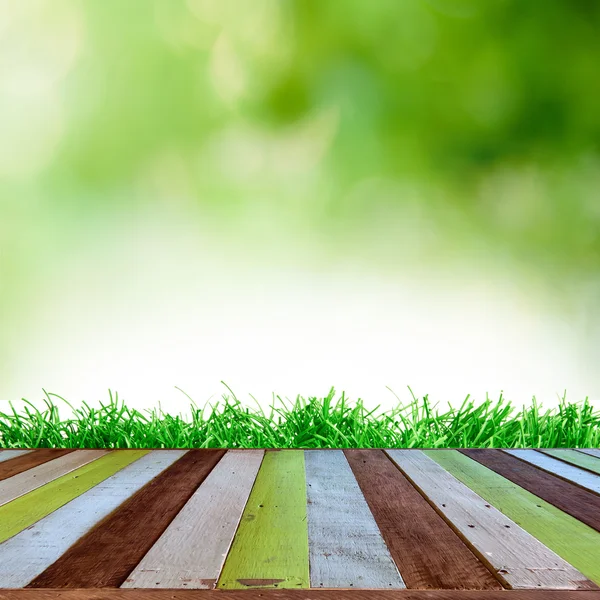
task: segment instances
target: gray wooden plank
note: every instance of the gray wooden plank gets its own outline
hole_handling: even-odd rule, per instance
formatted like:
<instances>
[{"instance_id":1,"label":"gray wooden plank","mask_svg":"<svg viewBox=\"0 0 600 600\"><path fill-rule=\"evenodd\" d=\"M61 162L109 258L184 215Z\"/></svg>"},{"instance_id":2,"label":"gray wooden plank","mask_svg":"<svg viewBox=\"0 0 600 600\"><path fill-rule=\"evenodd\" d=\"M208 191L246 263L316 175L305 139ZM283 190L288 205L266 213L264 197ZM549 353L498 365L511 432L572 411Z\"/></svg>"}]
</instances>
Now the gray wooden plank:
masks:
<instances>
[{"instance_id":1,"label":"gray wooden plank","mask_svg":"<svg viewBox=\"0 0 600 600\"><path fill-rule=\"evenodd\" d=\"M584 575L478 495L421 451L409 450L388 450L387 453L411 481L434 506L505 585L513 589L579 589L589 584Z\"/></svg>"},{"instance_id":2,"label":"gray wooden plank","mask_svg":"<svg viewBox=\"0 0 600 600\"><path fill-rule=\"evenodd\" d=\"M157 450L148 453L99 484L0 545L0 588L20 588L25 586L59 558L63 553L96 524L157 475L185 454L186 450Z\"/></svg>"},{"instance_id":3,"label":"gray wooden plank","mask_svg":"<svg viewBox=\"0 0 600 600\"><path fill-rule=\"evenodd\" d=\"M325 452L320 450L306 450L305 455L310 572L311 587L340 588L402 588L406 587L342 450Z\"/></svg>"},{"instance_id":4,"label":"gray wooden plank","mask_svg":"<svg viewBox=\"0 0 600 600\"><path fill-rule=\"evenodd\" d=\"M17 449L7 449L5 450L0 450L0 462L6 461L17 457L32 451L28 449L23 450Z\"/></svg>"},{"instance_id":5,"label":"gray wooden plank","mask_svg":"<svg viewBox=\"0 0 600 600\"><path fill-rule=\"evenodd\" d=\"M600 449L577 449L578 452L584 453L597 458L600 458Z\"/></svg>"},{"instance_id":6,"label":"gray wooden plank","mask_svg":"<svg viewBox=\"0 0 600 600\"><path fill-rule=\"evenodd\" d=\"M108 450L78 450L42 464L4 480L0 482L0 506L5 504L42 486L106 454Z\"/></svg>"},{"instance_id":7,"label":"gray wooden plank","mask_svg":"<svg viewBox=\"0 0 600 600\"><path fill-rule=\"evenodd\" d=\"M572 465L543 453L535 450L523 449L508 449L504 451L518 458L565 480L576 484L595 493L600 494L600 476Z\"/></svg>"},{"instance_id":8,"label":"gray wooden plank","mask_svg":"<svg viewBox=\"0 0 600 600\"><path fill-rule=\"evenodd\" d=\"M125 588L213 589L216 583L245 507L264 455L264 450L229 450L215 467L158 540L120 587Z\"/></svg>"}]
</instances>

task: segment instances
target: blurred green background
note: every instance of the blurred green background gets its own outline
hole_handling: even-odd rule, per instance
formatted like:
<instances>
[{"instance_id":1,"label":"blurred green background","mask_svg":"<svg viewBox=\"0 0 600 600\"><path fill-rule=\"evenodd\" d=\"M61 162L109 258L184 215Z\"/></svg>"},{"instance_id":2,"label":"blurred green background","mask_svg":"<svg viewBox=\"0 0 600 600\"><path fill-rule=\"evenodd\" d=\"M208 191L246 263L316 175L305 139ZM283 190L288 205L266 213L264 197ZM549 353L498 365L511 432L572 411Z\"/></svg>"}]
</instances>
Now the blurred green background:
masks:
<instances>
[{"instance_id":1,"label":"blurred green background","mask_svg":"<svg viewBox=\"0 0 600 600\"><path fill-rule=\"evenodd\" d=\"M177 384L196 391L201 401L224 380L238 382L242 392L285 386L285 393L325 393L331 384L355 394L414 383L462 398L468 392L513 390L513 395L561 393L565 388L600 398L600 379L596 367L600 344L600 109L600 3L595 0L141 0L0 0L0 399L38 396L42 386L78 397L102 396L107 387L125 388L126 395L151 404ZM301 380L311 389L294 389Z\"/></svg>"}]
</instances>

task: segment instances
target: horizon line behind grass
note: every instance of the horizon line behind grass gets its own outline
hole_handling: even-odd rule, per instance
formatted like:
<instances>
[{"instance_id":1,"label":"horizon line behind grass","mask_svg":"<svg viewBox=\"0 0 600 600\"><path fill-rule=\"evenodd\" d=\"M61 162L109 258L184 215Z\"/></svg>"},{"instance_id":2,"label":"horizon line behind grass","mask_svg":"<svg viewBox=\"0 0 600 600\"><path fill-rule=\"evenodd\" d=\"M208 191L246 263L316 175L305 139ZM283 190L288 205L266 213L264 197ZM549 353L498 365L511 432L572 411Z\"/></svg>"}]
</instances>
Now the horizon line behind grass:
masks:
<instances>
[{"instance_id":1,"label":"horizon line behind grass","mask_svg":"<svg viewBox=\"0 0 600 600\"><path fill-rule=\"evenodd\" d=\"M534 397L532 404L519 410L501 395L498 401L487 399L477 407L468 395L460 407L441 412L431 404L427 395L420 399L413 397L412 401L376 415L379 406L367 411L361 398L351 405L343 392L336 401L333 387L324 398L298 396L294 402L275 396L269 410L245 408L233 393L223 396L223 401L200 408L191 400L189 420L166 413L159 407L142 412L130 408L109 390L109 402L93 409L84 401L81 408L75 408L64 398L44 391L46 408L42 411L28 401L20 414L10 402L11 413L0 412L0 448L329 448L537 448L600 448L600 411L595 411L588 398L581 402L568 403L564 394L557 408L544 410ZM64 402L73 412L73 418L61 419L56 400ZM276 407L275 397L282 406Z\"/></svg>"}]
</instances>

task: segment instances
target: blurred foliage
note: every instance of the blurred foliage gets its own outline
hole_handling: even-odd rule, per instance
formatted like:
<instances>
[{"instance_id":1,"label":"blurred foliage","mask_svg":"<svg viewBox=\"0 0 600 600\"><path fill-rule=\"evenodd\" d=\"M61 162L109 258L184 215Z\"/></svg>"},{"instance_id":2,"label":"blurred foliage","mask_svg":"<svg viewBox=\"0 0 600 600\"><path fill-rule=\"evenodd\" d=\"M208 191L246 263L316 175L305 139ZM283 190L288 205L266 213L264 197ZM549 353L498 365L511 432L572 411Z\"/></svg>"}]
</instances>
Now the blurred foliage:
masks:
<instances>
[{"instance_id":1,"label":"blurred foliage","mask_svg":"<svg viewBox=\"0 0 600 600\"><path fill-rule=\"evenodd\" d=\"M25 0L0 2L0 204L0 240L18 254L21 235L38 238L54 231L47 224L81 212L85 220L97 210L116 210L169 198L189 208L198 204L234 220L245 218L255 205L314 227L345 232L371 230L374 236L402 237L401 222L436 228L447 244L475 237L523 261L567 273L594 273L600 266L599 138L600 3L595 0L282 0Z\"/></svg>"}]
</instances>

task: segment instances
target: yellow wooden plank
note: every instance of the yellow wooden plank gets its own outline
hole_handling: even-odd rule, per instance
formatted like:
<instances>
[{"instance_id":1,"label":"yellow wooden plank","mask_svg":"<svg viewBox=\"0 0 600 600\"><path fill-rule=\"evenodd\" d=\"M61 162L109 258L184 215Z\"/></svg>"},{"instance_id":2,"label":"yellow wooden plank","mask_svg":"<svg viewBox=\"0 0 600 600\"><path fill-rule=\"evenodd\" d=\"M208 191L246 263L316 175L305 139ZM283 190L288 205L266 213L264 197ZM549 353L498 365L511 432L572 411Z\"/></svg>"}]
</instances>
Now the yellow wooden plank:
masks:
<instances>
[{"instance_id":1,"label":"yellow wooden plank","mask_svg":"<svg viewBox=\"0 0 600 600\"><path fill-rule=\"evenodd\" d=\"M0 544L38 521L93 487L129 464L147 454L148 450L118 450L98 459L0 507Z\"/></svg>"},{"instance_id":2,"label":"yellow wooden plank","mask_svg":"<svg viewBox=\"0 0 600 600\"><path fill-rule=\"evenodd\" d=\"M309 566L304 453L300 450L268 451L265 456L217 585L218 589L283 588L309 588Z\"/></svg>"}]
</instances>

